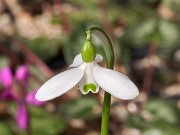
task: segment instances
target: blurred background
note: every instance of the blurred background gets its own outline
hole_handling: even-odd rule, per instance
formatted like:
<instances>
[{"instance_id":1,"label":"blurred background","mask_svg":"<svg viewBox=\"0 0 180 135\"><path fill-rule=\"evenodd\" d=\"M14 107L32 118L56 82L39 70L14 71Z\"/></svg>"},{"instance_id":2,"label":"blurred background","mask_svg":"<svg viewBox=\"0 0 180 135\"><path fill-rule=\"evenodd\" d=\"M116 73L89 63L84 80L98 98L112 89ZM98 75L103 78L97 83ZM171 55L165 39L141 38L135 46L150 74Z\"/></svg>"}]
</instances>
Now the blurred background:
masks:
<instances>
[{"instance_id":1,"label":"blurred background","mask_svg":"<svg viewBox=\"0 0 180 135\"><path fill-rule=\"evenodd\" d=\"M91 0L87 1L83 0L0 0L0 134L5 135L91 135L100 135L101 116L103 97L103 89L97 94L89 94L83 97L76 87L62 96L48 102L41 103L34 100L34 95L37 89L48 79L54 75L69 68L68 65L72 63L73 59L80 51L86 36L85 30L92 26L102 27L110 37L114 47L115 53L115 70L122 72L130 77L140 90L140 94L137 99L130 101L123 101L112 97L112 102L109 127L109 135L180 135L180 32L180 0ZM104 56L104 51L101 46L101 42L94 38L93 41L97 46L97 52Z\"/></svg>"}]
</instances>

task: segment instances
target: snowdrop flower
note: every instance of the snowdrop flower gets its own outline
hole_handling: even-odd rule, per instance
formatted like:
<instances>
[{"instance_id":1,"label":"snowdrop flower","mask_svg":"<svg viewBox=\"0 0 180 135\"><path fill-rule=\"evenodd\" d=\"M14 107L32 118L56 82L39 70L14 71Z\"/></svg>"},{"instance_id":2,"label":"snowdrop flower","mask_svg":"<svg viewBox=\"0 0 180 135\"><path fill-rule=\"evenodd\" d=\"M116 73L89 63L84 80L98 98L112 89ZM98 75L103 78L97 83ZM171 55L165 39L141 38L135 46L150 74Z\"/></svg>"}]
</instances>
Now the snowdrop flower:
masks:
<instances>
[{"instance_id":1,"label":"snowdrop flower","mask_svg":"<svg viewBox=\"0 0 180 135\"><path fill-rule=\"evenodd\" d=\"M81 53L77 55L74 59L72 64L69 66L73 68L71 69L63 72L53 77L42 85L36 94L35 97L37 100L42 101L50 100L59 96L63 94L78 84L80 90L82 94L86 94L90 92L95 93L99 92L99 87L100 87L104 90L117 98L126 100L136 98L139 94L139 92L136 86L128 77L121 73L113 70L104 68L99 66L98 63L102 61L103 57L95 52L95 49L90 40L90 37L87 37L86 42L83 44Z\"/></svg>"}]
</instances>

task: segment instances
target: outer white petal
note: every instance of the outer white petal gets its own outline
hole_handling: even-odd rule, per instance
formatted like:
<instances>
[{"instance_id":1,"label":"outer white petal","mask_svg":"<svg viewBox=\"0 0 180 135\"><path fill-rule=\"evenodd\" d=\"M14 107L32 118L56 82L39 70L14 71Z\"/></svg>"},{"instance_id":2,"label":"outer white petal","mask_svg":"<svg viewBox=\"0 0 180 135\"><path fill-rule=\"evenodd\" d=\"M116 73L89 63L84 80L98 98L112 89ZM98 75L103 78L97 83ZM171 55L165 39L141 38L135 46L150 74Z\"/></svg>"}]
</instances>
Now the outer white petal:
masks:
<instances>
[{"instance_id":1,"label":"outer white petal","mask_svg":"<svg viewBox=\"0 0 180 135\"><path fill-rule=\"evenodd\" d=\"M100 87L109 93L118 98L121 99L125 100L132 99L136 98L139 94L139 92L135 84L126 76L119 72L112 70L100 67L100 66L95 63L94 62L93 71L93 75L95 80Z\"/></svg>"},{"instance_id":2,"label":"outer white petal","mask_svg":"<svg viewBox=\"0 0 180 135\"><path fill-rule=\"evenodd\" d=\"M82 64L83 60L82 59L81 53L79 54L74 58L73 63L69 66L72 67L76 67Z\"/></svg>"},{"instance_id":3,"label":"outer white petal","mask_svg":"<svg viewBox=\"0 0 180 135\"><path fill-rule=\"evenodd\" d=\"M100 62L104 59L103 58L101 55L97 54L95 60L96 62Z\"/></svg>"},{"instance_id":4,"label":"outer white petal","mask_svg":"<svg viewBox=\"0 0 180 135\"><path fill-rule=\"evenodd\" d=\"M92 73L92 65L94 64L90 63L87 63L86 66L83 78L81 80L79 83L79 88L82 94L86 94L90 93L88 92L91 91L93 93L97 93L99 91L99 87L95 81ZM95 92L91 89L89 89L89 91L86 93L86 91L85 93L83 89L86 84L94 84L96 87L96 91Z\"/></svg>"},{"instance_id":5,"label":"outer white petal","mask_svg":"<svg viewBox=\"0 0 180 135\"><path fill-rule=\"evenodd\" d=\"M40 101L44 101L52 99L57 97L63 94L72 88L80 81L83 76L85 67L85 64L82 64L80 67L71 69L63 72L55 76L43 84L37 92L35 96L36 99Z\"/></svg>"}]
</instances>

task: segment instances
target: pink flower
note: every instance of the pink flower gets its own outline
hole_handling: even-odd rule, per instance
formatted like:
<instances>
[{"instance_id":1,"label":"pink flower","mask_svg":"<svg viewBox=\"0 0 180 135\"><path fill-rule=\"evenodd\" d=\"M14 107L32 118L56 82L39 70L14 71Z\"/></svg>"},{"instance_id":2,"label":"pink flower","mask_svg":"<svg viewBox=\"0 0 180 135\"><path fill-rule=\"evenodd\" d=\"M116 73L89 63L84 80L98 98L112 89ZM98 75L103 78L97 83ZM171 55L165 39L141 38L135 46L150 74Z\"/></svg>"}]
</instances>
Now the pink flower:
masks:
<instances>
[{"instance_id":1,"label":"pink flower","mask_svg":"<svg viewBox=\"0 0 180 135\"><path fill-rule=\"evenodd\" d=\"M28 121L28 114L25 106L24 103L20 102L19 101L17 108L16 121L18 125L19 128L22 129L27 129Z\"/></svg>"},{"instance_id":2,"label":"pink flower","mask_svg":"<svg viewBox=\"0 0 180 135\"><path fill-rule=\"evenodd\" d=\"M47 102L42 102L35 99L35 95L37 91L38 90L34 90L30 92L29 92L26 97L26 101L28 104L38 106L43 105Z\"/></svg>"},{"instance_id":3,"label":"pink flower","mask_svg":"<svg viewBox=\"0 0 180 135\"><path fill-rule=\"evenodd\" d=\"M5 100L9 99L13 100L17 102L17 108L16 121L20 129L26 129L28 124L28 115L27 110L25 106L25 104L23 100L24 97L17 97L13 92L13 77L12 72L10 68L11 67L6 67L0 70L0 80L4 86L5 87L5 91L3 91L0 95L0 101L1 99ZM19 82L19 84L26 88L28 83L29 74L28 69L28 67L24 65L18 67L15 73L14 79ZM25 102L30 105L34 105L39 106L45 104L45 102L41 102L36 100L35 98L35 94L37 91L38 90L33 90L27 94L25 98Z\"/></svg>"},{"instance_id":4,"label":"pink flower","mask_svg":"<svg viewBox=\"0 0 180 135\"><path fill-rule=\"evenodd\" d=\"M13 79L12 71L11 71L10 67L5 67L1 69L0 72L0 80L6 89L6 90L1 93L0 95L0 99L6 99L10 100L14 99L14 95L12 91Z\"/></svg>"},{"instance_id":5,"label":"pink flower","mask_svg":"<svg viewBox=\"0 0 180 135\"><path fill-rule=\"evenodd\" d=\"M27 85L29 76L28 67L24 65L23 65L19 67L18 67L15 74L15 79L18 81L22 82L22 83L25 87Z\"/></svg>"},{"instance_id":6,"label":"pink flower","mask_svg":"<svg viewBox=\"0 0 180 135\"><path fill-rule=\"evenodd\" d=\"M3 84L5 87L11 87L12 85L12 81L13 81L12 77L12 73L10 67L3 67L5 68L1 69L0 74L0 80Z\"/></svg>"}]
</instances>

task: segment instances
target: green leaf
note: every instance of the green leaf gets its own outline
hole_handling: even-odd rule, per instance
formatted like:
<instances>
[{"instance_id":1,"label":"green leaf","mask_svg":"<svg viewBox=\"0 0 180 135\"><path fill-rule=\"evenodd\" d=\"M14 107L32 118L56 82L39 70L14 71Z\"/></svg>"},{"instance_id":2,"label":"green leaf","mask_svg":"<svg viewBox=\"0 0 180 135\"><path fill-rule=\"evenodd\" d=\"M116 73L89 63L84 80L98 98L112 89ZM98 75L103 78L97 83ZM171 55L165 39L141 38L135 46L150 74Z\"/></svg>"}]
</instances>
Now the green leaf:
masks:
<instances>
[{"instance_id":1,"label":"green leaf","mask_svg":"<svg viewBox=\"0 0 180 135\"><path fill-rule=\"evenodd\" d=\"M82 98L70 101L64 104L59 107L60 114L64 117L68 119L75 118L82 118L89 117L93 116L93 108L97 105L97 101L94 99L85 97L84 99L84 97Z\"/></svg>"},{"instance_id":2,"label":"green leaf","mask_svg":"<svg viewBox=\"0 0 180 135\"><path fill-rule=\"evenodd\" d=\"M143 135L179 135L180 131L179 127L180 121L180 112L176 105L174 104L170 101L162 99L154 98L152 99L150 99L144 106L143 110L150 114L149 115L151 119L147 120L140 114L130 114L130 115L127 120L129 126L134 127L140 129L143 133Z\"/></svg>"},{"instance_id":3,"label":"green leaf","mask_svg":"<svg viewBox=\"0 0 180 135\"><path fill-rule=\"evenodd\" d=\"M157 135L155 134L160 135L179 135L180 131L178 123L177 125L172 125L165 122L159 121L155 121L157 122L152 123L152 125L144 131L143 135Z\"/></svg>"},{"instance_id":4,"label":"green leaf","mask_svg":"<svg viewBox=\"0 0 180 135\"><path fill-rule=\"evenodd\" d=\"M33 135L53 135L61 133L65 129L66 125L65 121L64 121L60 118L58 116L48 115L50 116L35 118L36 117L32 117L31 121L32 125L32 131Z\"/></svg>"},{"instance_id":5,"label":"green leaf","mask_svg":"<svg viewBox=\"0 0 180 135\"><path fill-rule=\"evenodd\" d=\"M55 135L60 133L63 132L67 124L64 119L57 114L53 114L49 113L43 109L41 108L35 107L31 107L31 119L30 123L31 121L32 131L33 135Z\"/></svg>"},{"instance_id":6,"label":"green leaf","mask_svg":"<svg viewBox=\"0 0 180 135\"><path fill-rule=\"evenodd\" d=\"M134 127L142 130L147 128L148 127L148 123L145 122L145 121L141 116L137 115L130 115L127 120L127 122L130 127Z\"/></svg>"},{"instance_id":7,"label":"green leaf","mask_svg":"<svg viewBox=\"0 0 180 135\"><path fill-rule=\"evenodd\" d=\"M152 42L155 42L158 46L163 47L167 47L171 48L176 46L178 45L179 33L178 28L176 24L172 22L157 18L151 18L149 19L144 21L140 24L134 27L130 28L125 32L124 39L125 42L129 43L138 47L142 47Z\"/></svg>"},{"instance_id":8,"label":"green leaf","mask_svg":"<svg viewBox=\"0 0 180 135\"><path fill-rule=\"evenodd\" d=\"M160 120L166 122L170 124L175 124L179 123L180 118L179 114L180 116L180 111L178 111L178 110L175 106L175 105L170 102L164 101L166 100L158 99L154 99L150 100L145 106L145 109L150 112L153 117L153 119L157 121L158 120Z\"/></svg>"},{"instance_id":9,"label":"green leaf","mask_svg":"<svg viewBox=\"0 0 180 135\"><path fill-rule=\"evenodd\" d=\"M47 60L51 58L57 54L61 46L61 44L62 38L61 40L59 39L50 39L42 37L40 38L26 40L24 41L32 51L39 55L42 59Z\"/></svg>"}]
</instances>

